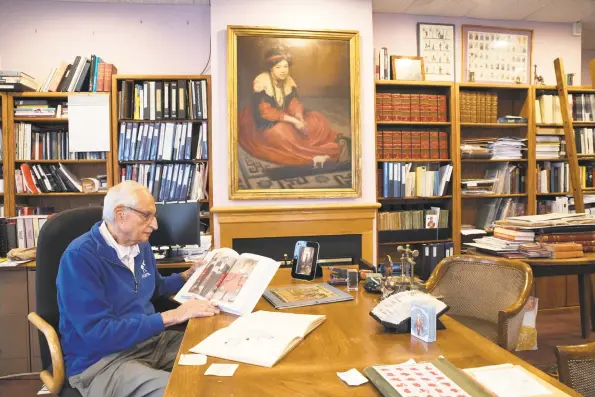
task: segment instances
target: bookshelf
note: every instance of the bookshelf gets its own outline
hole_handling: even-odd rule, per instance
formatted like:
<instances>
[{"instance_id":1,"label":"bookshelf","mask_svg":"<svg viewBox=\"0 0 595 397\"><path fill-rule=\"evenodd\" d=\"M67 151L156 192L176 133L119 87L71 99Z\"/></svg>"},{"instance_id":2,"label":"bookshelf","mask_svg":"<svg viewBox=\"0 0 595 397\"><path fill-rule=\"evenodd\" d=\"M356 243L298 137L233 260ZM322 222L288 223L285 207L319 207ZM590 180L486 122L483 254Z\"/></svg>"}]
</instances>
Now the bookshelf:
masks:
<instances>
[{"instance_id":1,"label":"bookshelf","mask_svg":"<svg viewBox=\"0 0 595 397\"><path fill-rule=\"evenodd\" d=\"M435 244L447 243L456 246L461 244L455 220L459 215L460 207L454 204L459 201L460 188L455 190L458 164L453 160L459 147L455 113L455 89L453 83L377 80L375 84L376 112L376 140L377 201L381 204L377 222L377 254L380 262L389 254L395 262L400 256L397 252L397 245L412 244L420 249ZM448 220L439 228L424 228L427 211L432 207L438 207L443 210L448 210ZM442 192L439 183L441 167L453 166L450 178ZM422 189L417 176L418 171L420 180L429 180ZM415 175L414 180L407 181L406 173ZM402 211L419 211L415 213L395 214ZM403 192L417 184L413 191ZM421 223L421 228L410 228ZM433 171L433 175L424 171Z\"/></svg>"},{"instance_id":2,"label":"bookshelf","mask_svg":"<svg viewBox=\"0 0 595 397\"><path fill-rule=\"evenodd\" d=\"M5 193L7 188L6 179L4 178L5 172L4 165L4 161L9 151L5 144L7 141L8 126L7 125L8 118L7 111L7 97L6 93L0 92L0 132L1 130L0 138L2 141L2 152L1 150L2 158L0 161L0 167L2 170L3 179L4 183L4 191L0 195L0 202L4 207L5 215L7 215L6 208L8 204L13 198Z\"/></svg>"},{"instance_id":3,"label":"bookshelf","mask_svg":"<svg viewBox=\"0 0 595 397\"><path fill-rule=\"evenodd\" d=\"M534 138L533 130L532 97L531 85L515 85L463 83L456 85L458 131L461 143L470 139L480 139L513 137L526 139L527 150L522 151L522 158L498 158L494 159L462 158L460 146L453 153L453 161L461 167L454 167L460 171L459 182L454 189L460 191L460 201L454 204L459 207L461 216L454 219L459 234L462 225L469 225L481 229L486 229L485 220L498 215L500 211L509 210L517 213L530 214L535 211L534 184L533 173L529 171L534 160L534 150L529 150L529 144ZM484 178L487 172L502 172L506 167L512 168L510 189L493 194L465 193L461 181ZM520 123L506 123L498 122L503 116L520 116L528 121Z\"/></svg>"},{"instance_id":4,"label":"bookshelf","mask_svg":"<svg viewBox=\"0 0 595 397\"><path fill-rule=\"evenodd\" d=\"M111 152L103 153L104 159L93 159L85 160L68 158L66 139L68 127L68 116L29 117L25 115L15 115L15 110L23 108L20 101L45 101L49 108L58 108L67 103L69 96L78 95L109 95L108 93L44 92L12 92L5 95L6 105L3 109L6 120L3 138L5 145L4 157L5 177L5 204L6 216L16 216L18 207L24 206L39 207L52 207L57 211L88 205L102 205L105 192L88 193L74 192L17 193L15 171L20 171L23 165L48 167L57 166L61 163L65 165L72 174L79 178L106 175L108 188L113 185ZM19 134L23 125L29 126L31 133L39 132L39 141L35 142L32 133L30 154L27 147L19 152L17 139L21 139L21 145L28 136ZM46 136L48 144L52 149L43 154L43 149L39 148L38 160L34 154L36 143L42 147L42 136ZM60 154L56 151L56 147L60 147ZM47 159L40 159L45 155Z\"/></svg>"},{"instance_id":5,"label":"bookshelf","mask_svg":"<svg viewBox=\"0 0 595 397\"><path fill-rule=\"evenodd\" d=\"M114 183L119 183L123 178L136 180L147 185L154 195L156 201L175 202L192 198L190 193L194 181L193 172L204 169L203 174L206 179L203 183L207 197L195 197L200 212L201 230L211 230L212 218L210 210L212 206L211 133L211 81L209 75L112 75L112 82L112 166ZM172 156L161 156L159 151L168 152L167 147L162 147L162 139L170 134L173 142L179 131L180 136L192 137L189 151L185 150L178 157L174 151ZM182 186L187 174L183 174L187 169L190 176L188 194L183 194L182 190L168 196L165 187L162 183L169 178L162 176L166 170L172 173L171 180L178 180L178 186ZM135 134L140 138L142 132L147 141L146 145L139 140L139 148L127 147L127 139ZM172 113L173 100L175 96L176 110L180 108L180 87L186 87L182 99L185 103L184 111ZM149 135L153 131L153 137L159 136L156 152L151 153L152 141ZM148 92L146 108L140 99ZM177 151L178 147L172 142L172 149ZM179 179L173 176L178 171ZM201 139L205 142L201 149ZM151 176L159 175L160 179ZM171 128L171 132L164 130ZM205 140L202 134L206 134ZM174 84L176 91L174 95Z\"/></svg>"}]
</instances>

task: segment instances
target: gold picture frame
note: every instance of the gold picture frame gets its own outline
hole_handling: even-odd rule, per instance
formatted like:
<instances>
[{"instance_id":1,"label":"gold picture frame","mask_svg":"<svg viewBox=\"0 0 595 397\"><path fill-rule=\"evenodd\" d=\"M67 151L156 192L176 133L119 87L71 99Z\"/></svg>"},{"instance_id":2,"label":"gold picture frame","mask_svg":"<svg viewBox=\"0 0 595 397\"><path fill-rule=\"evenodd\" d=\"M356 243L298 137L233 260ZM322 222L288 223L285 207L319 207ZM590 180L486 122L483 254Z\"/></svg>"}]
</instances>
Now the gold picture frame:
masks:
<instances>
[{"instance_id":1,"label":"gold picture frame","mask_svg":"<svg viewBox=\"0 0 595 397\"><path fill-rule=\"evenodd\" d=\"M348 198L361 197L360 68L359 31L295 30L267 27L227 26L228 58L228 101L229 117L230 199L273 199Z\"/></svg>"},{"instance_id":2,"label":"gold picture frame","mask_svg":"<svg viewBox=\"0 0 595 397\"><path fill-rule=\"evenodd\" d=\"M424 58L420 56L390 56L391 72L391 76L393 80L418 81L425 81L425 75Z\"/></svg>"}]
</instances>

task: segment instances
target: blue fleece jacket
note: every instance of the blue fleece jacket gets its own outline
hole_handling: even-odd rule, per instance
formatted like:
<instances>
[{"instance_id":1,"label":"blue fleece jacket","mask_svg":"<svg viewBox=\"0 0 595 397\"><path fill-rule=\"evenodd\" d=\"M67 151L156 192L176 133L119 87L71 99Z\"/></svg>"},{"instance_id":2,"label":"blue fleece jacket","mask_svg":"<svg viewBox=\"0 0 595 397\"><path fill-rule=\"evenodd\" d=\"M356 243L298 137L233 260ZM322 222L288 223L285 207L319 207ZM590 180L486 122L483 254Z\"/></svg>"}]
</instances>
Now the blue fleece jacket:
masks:
<instances>
[{"instance_id":1,"label":"blue fleece jacket","mask_svg":"<svg viewBox=\"0 0 595 397\"><path fill-rule=\"evenodd\" d=\"M119 259L115 250L106 243L99 230L100 221L89 231L72 242L62 256L57 277L58 304L60 313L60 321L59 326L67 376L72 376L82 372L103 357L136 345L163 331L164 325L160 314L156 312L150 300L154 296L174 294L185 284L179 274L163 277L157 271L155 259L149 243L139 244L140 252L135 259L135 270L134 275Z\"/></svg>"}]
</instances>

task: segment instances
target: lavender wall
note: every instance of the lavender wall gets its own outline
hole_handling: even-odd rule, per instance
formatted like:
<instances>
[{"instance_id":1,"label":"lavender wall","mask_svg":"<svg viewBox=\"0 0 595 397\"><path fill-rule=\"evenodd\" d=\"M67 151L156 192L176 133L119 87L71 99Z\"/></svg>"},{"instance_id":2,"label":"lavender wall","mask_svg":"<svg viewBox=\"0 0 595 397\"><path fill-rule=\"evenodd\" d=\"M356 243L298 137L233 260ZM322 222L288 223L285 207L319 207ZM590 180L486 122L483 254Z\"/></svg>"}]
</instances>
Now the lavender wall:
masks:
<instances>
[{"instance_id":1,"label":"lavender wall","mask_svg":"<svg viewBox=\"0 0 595 397\"><path fill-rule=\"evenodd\" d=\"M281 205L306 204L326 204L336 202L347 203L376 201L375 174L373 75L372 9L371 0L305 0L301 1L287 0L250 0L211 0L212 69L213 93L213 147L217 149L213 159L213 192L214 206ZM360 32L360 95L362 146L362 197L358 199L328 200L250 200L229 200L228 114L227 109L227 25L264 26L304 29L339 29L356 30Z\"/></svg>"},{"instance_id":2,"label":"lavender wall","mask_svg":"<svg viewBox=\"0 0 595 397\"><path fill-rule=\"evenodd\" d=\"M461 69L461 24L468 24L529 29L533 29L533 64L538 64L538 74L543 75L546 84L555 84L555 74L552 60L560 56L563 60L566 73L576 73L575 80L581 82L581 37L572 37L571 32L571 24L559 23L542 23L522 21L500 21L465 18L436 17L416 15L373 13L374 43L374 48L387 47L389 54L397 55L417 55L417 22L454 24L456 28L456 51L457 63L456 67L457 81L460 81Z\"/></svg>"},{"instance_id":3,"label":"lavender wall","mask_svg":"<svg viewBox=\"0 0 595 397\"><path fill-rule=\"evenodd\" d=\"M581 80L577 80L581 85L588 86L592 86L592 81L589 70L589 62L593 59L595 59L595 50L582 50L582 71Z\"/></svg>"},{"instance_id":4,"label":"lavender wall","mask_svg":"<svg viewBox=\"0 0 595 397\"><path fill-rule=\"evenodd\" d=\"M106 3L88 3L17 0L0 1L0 56L2 68L21 70L31 75L42 83L51 69L58 66L62 60L71 62L76 55L97 54L108 62L115 64L120 74L199 74L204 69L209 56L210 10L209 6L189 5L157 5Z\"/></svg>"}]
</instances>

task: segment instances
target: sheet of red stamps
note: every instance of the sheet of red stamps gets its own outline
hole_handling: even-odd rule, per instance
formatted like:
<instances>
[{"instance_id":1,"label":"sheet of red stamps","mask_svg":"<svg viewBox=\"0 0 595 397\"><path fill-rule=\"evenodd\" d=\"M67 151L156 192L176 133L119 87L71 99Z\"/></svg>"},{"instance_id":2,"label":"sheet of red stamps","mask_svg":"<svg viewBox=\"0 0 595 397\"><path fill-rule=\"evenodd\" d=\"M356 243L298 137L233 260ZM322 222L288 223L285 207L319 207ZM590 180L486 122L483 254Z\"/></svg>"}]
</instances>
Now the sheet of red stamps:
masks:
<instances>
[{"instance_id":1,"label":"sheet of red stamps","mask_svg":"<svg viewBox=\"0 0 595 397\"><path fill-rule=\"evenodd\" d=\"M373 366L389 384L396 389L401 396L406 397L471 397L467 393L445 375L431 363L419 363L421 364L403 365L393 365Z\"/></svg>"}]
</instances>

